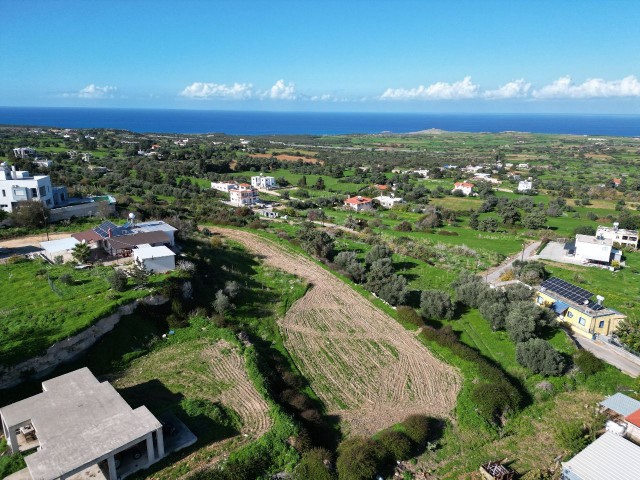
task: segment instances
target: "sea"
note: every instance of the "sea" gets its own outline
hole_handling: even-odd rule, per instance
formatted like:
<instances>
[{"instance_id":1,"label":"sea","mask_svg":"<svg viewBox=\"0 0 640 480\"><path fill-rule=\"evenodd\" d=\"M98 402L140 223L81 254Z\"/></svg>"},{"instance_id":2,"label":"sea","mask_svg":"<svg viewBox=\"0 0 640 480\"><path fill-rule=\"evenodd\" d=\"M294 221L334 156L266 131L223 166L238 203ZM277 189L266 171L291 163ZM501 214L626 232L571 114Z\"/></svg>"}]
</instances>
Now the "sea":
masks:
<instances>
[{"instance_id":1,"label":"sea","mask_svg":"<svg viewBox=\"0 0 640 480\"><path fill-rule=\"evenodd\" d=\"M493 133L510 131L535 133L640 137L640 115L510 114L363 113L289 112L195 110L163 109L52 108L30 107L0 107L0 125L23 125L43 127L80 128L103 128L120 129L143 133L171 133L186 134L223 133L231 135L319 135L397 133L407 133L434 129L456 132L489 132Z\"/></svg>"}]
</instances>

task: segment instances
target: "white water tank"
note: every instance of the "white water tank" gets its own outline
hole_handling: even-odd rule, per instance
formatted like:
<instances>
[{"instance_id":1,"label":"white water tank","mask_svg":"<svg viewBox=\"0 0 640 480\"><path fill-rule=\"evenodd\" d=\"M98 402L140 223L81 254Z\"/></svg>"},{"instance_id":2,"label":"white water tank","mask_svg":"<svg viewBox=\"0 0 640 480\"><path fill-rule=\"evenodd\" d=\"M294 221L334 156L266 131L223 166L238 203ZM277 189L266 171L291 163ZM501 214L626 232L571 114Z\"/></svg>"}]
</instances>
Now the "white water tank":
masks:
<instances>
[{"instance_id":1,"label":"white water tank","mask_svg":"<svg viewBox=\"0 0 640 480\"><path fill-rule=\"evenodd\" d=\"M606 430L610 432L620 436L624 436L627 427L626 424L619 424L611 420L610 420L608 421L607 421L605 426Z\"/></svg>"}]
</instances>

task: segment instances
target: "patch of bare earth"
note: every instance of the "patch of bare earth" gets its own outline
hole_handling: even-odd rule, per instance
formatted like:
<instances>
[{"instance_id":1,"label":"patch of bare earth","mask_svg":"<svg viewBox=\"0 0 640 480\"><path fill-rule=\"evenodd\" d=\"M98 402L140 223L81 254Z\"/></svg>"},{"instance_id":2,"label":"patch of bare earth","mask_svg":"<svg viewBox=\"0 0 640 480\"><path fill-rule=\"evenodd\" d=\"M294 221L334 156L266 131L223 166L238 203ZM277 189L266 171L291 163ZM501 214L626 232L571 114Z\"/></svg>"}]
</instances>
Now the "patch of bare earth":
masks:
<instances>
[{"instance_id":1,"label":"patch of bare earth","mask_svg":"<svg viewBox=\"0 0 640 480\"><path fill-rule=\"evenodd\" d=\"M283 154L280 154L275 156L276 159L281 161L296 162L300 160L304 163L315 164L323 164L324 162L315 158L306 156L299 156ZM270 154L250 154L249 156L253 158L270 158L273 156Z\"/></svg>"},{"instance_id":2,"label":"patch of bare earth","mask_svg":"<svg viewBox=\"0 0 640 480\"><path fill-rule=\"evenodd\" d=\"M461 385L460 375L454 368L435 358L415 336L382 311L375 307L365 298L322 267L301 255L286 251L276 243L245 231L211 228L212 231L239 242L269 265L302 278L312 285L306 295L295 303L279 323L286 346L296 360L298 366L326 406L330 415L339 415L347 424L351 434L371 434L403 420L410 414L424 414L442 417L448 416L453 408Z\"/></svg>"},{"instance_id":3,"label":"patch of bare earth","mask_svg":"<svg viewBox=\"0 0 640 480\"><path fill-rule=\"evenodd\" d=\"M269 430L272 424L268 405L252 384L246 372L244 357L237 347L223 340L211 343L204 340L198 343L176 344L162 349L135 362L130 368L117 378L111 380L114 386L119 389L141 385L147 382L158 381L170 392L179 393L189 397L218 402L233 410L240 416L242 423L239 435L206 445L153 475L151 478L174 478L178 473L186 470L191 474L216 464L242 445L261 436Z\"/></svg>"}]
</instances>

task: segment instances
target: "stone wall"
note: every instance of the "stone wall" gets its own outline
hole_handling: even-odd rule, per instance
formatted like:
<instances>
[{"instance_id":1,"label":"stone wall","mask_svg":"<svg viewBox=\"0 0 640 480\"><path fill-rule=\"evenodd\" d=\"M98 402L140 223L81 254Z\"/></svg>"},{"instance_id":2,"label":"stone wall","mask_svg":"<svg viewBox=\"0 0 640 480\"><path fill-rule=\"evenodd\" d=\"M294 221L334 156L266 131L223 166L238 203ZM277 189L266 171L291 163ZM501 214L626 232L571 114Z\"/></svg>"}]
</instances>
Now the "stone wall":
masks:
<instances>
[{"instance_id":1,"label":"stone wall","mask_svg":"<svg viewBox=\"0 0 640 480\"><path fill-rule=\"evenodd\" d=\"M87 203L51 209L49 212L49 222L56 222L74 217L87 217L96 216L100 213L105 214L111 214L115 213L115 205L104 202L91 202ZM102 205L103 212L98 211Z\"/></svg>"},{"instance_id":2,"label":"stone wall","mask_svg":"<svg viewBox=\"0 0 640 480\"><path fill-rule=\"evenodd\" d=\"M44 355L32 358L12 366L0 366L0 389L10 388L18 384L27 377L40 378L48 374L61 364L72 360L88 349L105 334L112 330L120 320L122 316L132 314L140 304L153 305L161 305L167 302L169 298L159 295L139 299L129 304L120 306L115 313L101 319L91 326L76 335L61 341L49 347Z\"/></svg>"}]
</instances>

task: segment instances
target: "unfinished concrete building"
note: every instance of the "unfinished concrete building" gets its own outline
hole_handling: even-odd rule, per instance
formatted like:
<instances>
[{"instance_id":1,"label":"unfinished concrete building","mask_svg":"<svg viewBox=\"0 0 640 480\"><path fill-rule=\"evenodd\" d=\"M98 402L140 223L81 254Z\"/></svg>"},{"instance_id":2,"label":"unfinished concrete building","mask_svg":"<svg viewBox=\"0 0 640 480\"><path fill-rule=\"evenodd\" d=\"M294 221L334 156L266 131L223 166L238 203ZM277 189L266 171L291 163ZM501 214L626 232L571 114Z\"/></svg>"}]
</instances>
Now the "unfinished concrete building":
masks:
<instances>
[{"instance_id":1,"label":"unfinished concrete building","mask_svg":"<svg viewBox=\"0 0 640 480\"><path fill-rule=\"evenodd\" d=\"M41 383L44 392L0 409L0 417L4 434L13 453L37 448L36 452L25 457L27 467L20 478L31 478L35 480L64 480L91 468L99 468L105 476L111 480L123 477L138 469L147 467L165 456L162 425L145 406L133 410L108 382L99 382L86 367ZM141 460L124 465L124 459L129 455Z\"/></svg>"}]
</instances>

